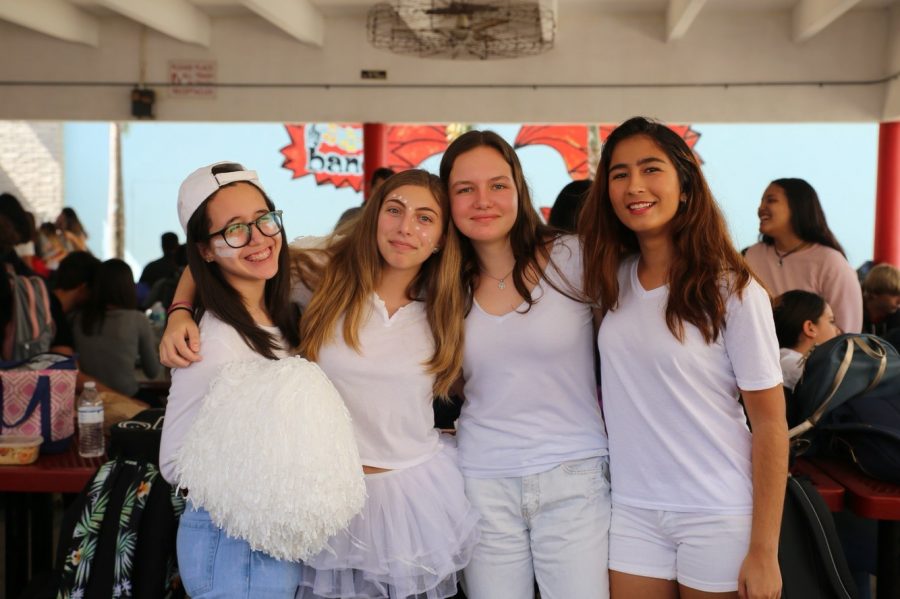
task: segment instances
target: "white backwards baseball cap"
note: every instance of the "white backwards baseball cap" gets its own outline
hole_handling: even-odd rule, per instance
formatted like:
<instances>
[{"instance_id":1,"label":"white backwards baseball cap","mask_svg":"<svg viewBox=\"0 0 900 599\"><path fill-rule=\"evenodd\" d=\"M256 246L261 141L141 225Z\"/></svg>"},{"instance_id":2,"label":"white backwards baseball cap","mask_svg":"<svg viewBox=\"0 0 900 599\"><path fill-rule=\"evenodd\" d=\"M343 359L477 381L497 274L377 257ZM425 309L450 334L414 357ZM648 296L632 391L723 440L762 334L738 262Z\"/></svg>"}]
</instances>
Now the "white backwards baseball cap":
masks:
<instances>
[{"instance_id":1,"label":"white backwards baseball cap","mask_svg":"<svg viewBox=\"0 0 900 599\"><path fill-rule=\"evenodd\" d=\"M243 168L240 164L232 161L222 161L197 169L184 180L179 189L177 206L179 219L186 234L188 221L200 205L221 187L234 182L244 181L253 184L265 194L264 190L255 171L239 170L214 174L213 168L221 165L230 164Z\"/></svg>"}]
</instances>

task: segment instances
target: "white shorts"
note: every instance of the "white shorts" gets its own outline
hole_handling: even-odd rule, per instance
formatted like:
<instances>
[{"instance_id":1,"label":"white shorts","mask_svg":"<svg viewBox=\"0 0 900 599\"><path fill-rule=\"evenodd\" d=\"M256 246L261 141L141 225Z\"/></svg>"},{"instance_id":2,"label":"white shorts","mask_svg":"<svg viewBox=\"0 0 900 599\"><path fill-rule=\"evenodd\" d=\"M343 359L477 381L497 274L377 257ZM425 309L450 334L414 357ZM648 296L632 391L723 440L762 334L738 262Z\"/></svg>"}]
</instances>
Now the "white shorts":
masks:
<instances>
[{"instance_id":1,"label":"white shorts","mask_svg":"<svg viewBox=\"0 0 900 599\"><path fill-rule=\"evenodd\" d=\"M610 535L609 569L633 575L679 581L684 586L707 592L732 592L738 589L738 574L749 547L752 516L660 511L613 504Z\"/></svg>"}]
</instances>

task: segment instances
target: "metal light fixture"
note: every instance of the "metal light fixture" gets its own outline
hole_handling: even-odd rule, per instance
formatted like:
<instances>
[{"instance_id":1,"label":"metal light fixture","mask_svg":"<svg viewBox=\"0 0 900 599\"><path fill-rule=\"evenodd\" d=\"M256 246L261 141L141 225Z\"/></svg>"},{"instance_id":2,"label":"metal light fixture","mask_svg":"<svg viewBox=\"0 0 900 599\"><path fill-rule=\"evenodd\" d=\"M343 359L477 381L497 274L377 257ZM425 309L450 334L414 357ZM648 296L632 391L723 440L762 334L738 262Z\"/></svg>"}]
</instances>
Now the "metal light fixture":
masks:
<instances>
[{"instance_id":1,"label":"metal light fixture","mask_svg":"<svg viewBox=\"0 0 900 599\"><path fill-rule=\"evenodd\" d=\"M389 3L378 3L369 10L367 26L368 38L373 46L400 54L406 54L429 58L475 59L514 58L542 53L553 47L556 33L555 12L541 0L488 0L468 1L446 0L395 0Z\"/></svg>"}]
</instances>

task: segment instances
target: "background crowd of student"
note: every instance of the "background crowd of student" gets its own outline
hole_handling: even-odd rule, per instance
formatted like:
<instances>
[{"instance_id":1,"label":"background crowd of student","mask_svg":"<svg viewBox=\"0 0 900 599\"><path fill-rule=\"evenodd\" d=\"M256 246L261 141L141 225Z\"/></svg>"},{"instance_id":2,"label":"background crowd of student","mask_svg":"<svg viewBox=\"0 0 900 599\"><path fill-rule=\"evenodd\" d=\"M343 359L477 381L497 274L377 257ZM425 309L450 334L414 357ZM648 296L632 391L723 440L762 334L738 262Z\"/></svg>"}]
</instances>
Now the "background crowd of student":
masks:
<instances>
[{"instance_id":1,"label":"background crowd of student","mask_svg":"<svg viewBox=\"0 0 900 599\"><path fill-rule=\"evenodd\" d=\"M16 275L40 278L47 291L53 336L46 350L79 357L79 387L87 380L95 381L101 390L155 402L157 396L139 391L135 368L138 363L146 376L152 378L158 375L161 368L156 347L157 339L146 316L139 310L138 293L141 288L136 286L131 268L123 260L113 259L102 262L87 251L87 234L73 209L64 208L54 223L44 223L36 230L34 215L26 210L13 195L7 193L0 195L0 250L5 271ZM10 285L0 285L0 339L12 334L13 298Z\"/></svg>"}]
</instances>

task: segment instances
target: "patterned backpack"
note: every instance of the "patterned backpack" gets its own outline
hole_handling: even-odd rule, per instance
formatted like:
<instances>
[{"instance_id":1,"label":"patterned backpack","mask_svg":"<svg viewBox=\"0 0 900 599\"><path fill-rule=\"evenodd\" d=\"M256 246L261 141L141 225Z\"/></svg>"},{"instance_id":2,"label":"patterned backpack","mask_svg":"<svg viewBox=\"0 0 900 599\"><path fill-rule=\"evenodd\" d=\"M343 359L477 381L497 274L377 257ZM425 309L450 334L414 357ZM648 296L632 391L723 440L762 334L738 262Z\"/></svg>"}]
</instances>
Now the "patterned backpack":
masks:
<instances>
[{"instance_id":1,"label":"patterned backpack","mask_svg":"<svg viewBox=\"0 0 900 599\"><path fill-rule=\"evenodd\" d=\"M55 334L55 325L50 311L49 294L43 280L37 276L17 275L7 266L6 278L11 290L12 300L12 317L7 325L3 335L2 360L19 361L47 351L50 347Z\"/></svg>"},{"instance_id":2,"label":"patterned backpack","mask_svg":"<svg viewBox=\"0 0 900 599\"><path fill-rule=\"evenodd\" d=\"M156 463L164 409L142 411L130 421L117 424L113 429L110 454L116 456L101 467L67 512L62 525L57 561L58 590L57 599L82 598L172 598L185 597L178 576L175 549L178 520L186 503L161 476Z\"/></svg>"}]
</instances>

